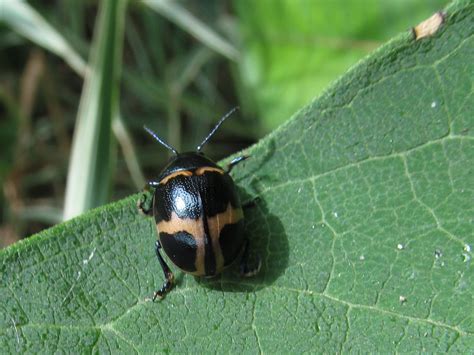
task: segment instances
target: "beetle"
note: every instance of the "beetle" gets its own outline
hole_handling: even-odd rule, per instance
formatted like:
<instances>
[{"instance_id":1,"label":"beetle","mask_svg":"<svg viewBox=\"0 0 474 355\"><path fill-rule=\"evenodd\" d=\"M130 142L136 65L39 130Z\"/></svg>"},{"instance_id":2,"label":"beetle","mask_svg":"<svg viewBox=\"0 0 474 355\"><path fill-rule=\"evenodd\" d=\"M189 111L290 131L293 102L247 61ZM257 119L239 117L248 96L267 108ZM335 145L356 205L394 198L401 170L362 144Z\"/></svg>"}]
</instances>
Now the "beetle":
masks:
<instances>
[{"instance_id":1,"label":"beetle","mask_svg":"<svg viewBox=\"0 0 474 355\"><path fill-rule=\"evenodd\" d=\"M232 115L239 107L236 107L223 116L201 143L197 147L195 151L180 153L147 127L143 127L154 139L173 153L173 155L156 180L149 181L146 188L154 190L152 201L147 208L142 198L138 203L138 208L145 215L154 216L159 237L155 244L155 252L166 279L161 288L154 292L153 301L158 297L162 298L170 291L174 283L174 275L161 254L162 249L171 261L184 272L197 276L212 277L219 274L241 255L240 270L241 276L254 276L261 267L260 257L256 266L252 268L248 266L249 254L249 241L243 234L243 209L235 184L229 173L238 164L249 157L244 155L234 158L228 165L226 169L222 168L200 151L226 119Z\"/></svg>"}]
</instances>

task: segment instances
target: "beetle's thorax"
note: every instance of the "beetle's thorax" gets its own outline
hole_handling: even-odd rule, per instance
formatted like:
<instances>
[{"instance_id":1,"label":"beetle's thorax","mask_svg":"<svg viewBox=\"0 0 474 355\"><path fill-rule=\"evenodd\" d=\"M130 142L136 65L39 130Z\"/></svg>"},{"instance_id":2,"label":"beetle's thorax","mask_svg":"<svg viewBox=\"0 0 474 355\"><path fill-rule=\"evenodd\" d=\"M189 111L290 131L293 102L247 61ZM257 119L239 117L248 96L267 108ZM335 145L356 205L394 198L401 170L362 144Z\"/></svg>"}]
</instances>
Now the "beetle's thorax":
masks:
<instances>
[{"instance_id":1,"label":"beetle's thorax","mask_svg":"<svg viewBox=\"0 0 474 355\"><path fill-rule=\"evenodd\" d=\"M180 153L172 157L168 163L165 167L161 172L158 179L160 181L170 175L176 172L181 171L193 171L197 169L206 167L219 169L222 170L217 164L203 154L196 152L186 152L184 153Z\"/></svg>"}]
</instances>

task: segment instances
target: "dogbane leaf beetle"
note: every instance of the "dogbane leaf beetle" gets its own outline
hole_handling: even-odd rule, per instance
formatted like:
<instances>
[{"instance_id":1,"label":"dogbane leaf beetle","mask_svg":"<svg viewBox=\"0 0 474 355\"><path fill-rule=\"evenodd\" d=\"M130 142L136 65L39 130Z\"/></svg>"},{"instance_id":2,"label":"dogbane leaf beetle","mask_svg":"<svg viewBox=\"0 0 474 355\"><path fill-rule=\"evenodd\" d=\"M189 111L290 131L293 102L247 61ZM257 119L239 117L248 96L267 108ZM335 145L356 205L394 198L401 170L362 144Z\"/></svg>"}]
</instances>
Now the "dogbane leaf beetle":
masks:
<instances>
[{"instance_id":1,"label":"dogbane leaf beetle","mask_svg":"<svg viewBox=\"0 0 474 355\"><path fill-rule=\"evenodd\" d=\"M174 276L160 252L162 249L171 261L184 272L197 276L211 277L219 274L241 255L240 270L241 276L253 276L259 271L261 262L255 268L248 267L249 253L249 241L243 234L243 209L233 180L229 174L236 165L249 157L240 156L232 160L225 170L203 154L201 150L223 122L235 112L238 106L222 117L206 137L193 152L178 153L176 149L164 141L148 128L143 127L153 138L174 154L156 180L149 181L145 189L154 189L152 202L146 207L142 198L138 202L138 208L145 215L154 216L159 237L155 245L155 252L164 274L165 281L161 288L154 292L153 301L158 297L162 298L173 288Z\"/></svg>"}]
</instances>

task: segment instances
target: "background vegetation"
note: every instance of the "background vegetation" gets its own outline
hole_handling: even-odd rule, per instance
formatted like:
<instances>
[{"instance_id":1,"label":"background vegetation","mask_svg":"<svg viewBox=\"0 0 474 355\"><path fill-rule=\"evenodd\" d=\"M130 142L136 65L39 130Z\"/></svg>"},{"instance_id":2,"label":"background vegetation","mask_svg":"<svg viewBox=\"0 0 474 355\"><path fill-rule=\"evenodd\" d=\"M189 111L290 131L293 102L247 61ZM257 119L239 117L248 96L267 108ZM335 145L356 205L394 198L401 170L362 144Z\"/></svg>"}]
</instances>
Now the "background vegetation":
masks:
<instances>
[{"instance_id":1,"label":"background vegetation","mask_svg":"<svg viewBox=\"0 0 474 355\"><path fill-rule=\"evenodd\" d=\"M251 144L283 122L357 61L393 35L412 26L444 6L444 1L405 0L401 1L250 1L130 1L125 11L108 9L117 17L107 23L117 27L101 29L103 36L112 35L122 26L124 36L114 37L115 48L112 53L105 47L94 56L90 53L93 41L99 47L98 1L28 1L9 0L0 5L0 177L2 184L0 199L0 246L7 245L59 222L63 218L68 170L74 168L70 165L76 122L82 117L95 117L95 121L84 123L85 131L77 140L80 153L97 138L92 154L101 158L88 170L91 181L84 185L97 187L82 204L84 209L129 195L140 189L146 179L154 176L167 159L167 153L143 133L142 126L147 124L180 150L192 149L217 118L234 106L240 105L241 113L225 124L205 150L217 160ZM85 98L95 88L83 89L84 76L90 66L109 68L115 63L110 77L93 74L88 80L106 83L100 94ZM78 204L86 192L72 186L73 193L69 200ZM75 165L80 171L92 159L83 156ZM119 107L115 114L111 108L115 103ZM94 199L103 192L102 199ZM120 81L112 80L115 74Z\"/></svg>"}]
</instances>

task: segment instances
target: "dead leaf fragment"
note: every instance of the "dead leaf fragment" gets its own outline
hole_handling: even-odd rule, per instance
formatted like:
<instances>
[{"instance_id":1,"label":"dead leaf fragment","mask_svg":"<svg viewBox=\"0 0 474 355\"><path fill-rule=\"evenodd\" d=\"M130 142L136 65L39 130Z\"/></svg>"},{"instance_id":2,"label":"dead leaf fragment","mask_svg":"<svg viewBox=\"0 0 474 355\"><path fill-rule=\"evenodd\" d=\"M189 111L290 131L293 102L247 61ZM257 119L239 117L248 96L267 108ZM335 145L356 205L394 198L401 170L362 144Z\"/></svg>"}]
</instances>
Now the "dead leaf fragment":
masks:
<instances>
[{"instance_id":1,"label":"dead leaf fragment","mask_svg":"<svg viewBox=\"0 0 474 355\"><path fill-rule=\"evenodd\" d=\"M441 25L443 24L445 15L442 11L438 11L429 18L422 22L412 29L416 40L422 39L422 38L430 36L437 32Z\"/></svg>"}]
</instances>

